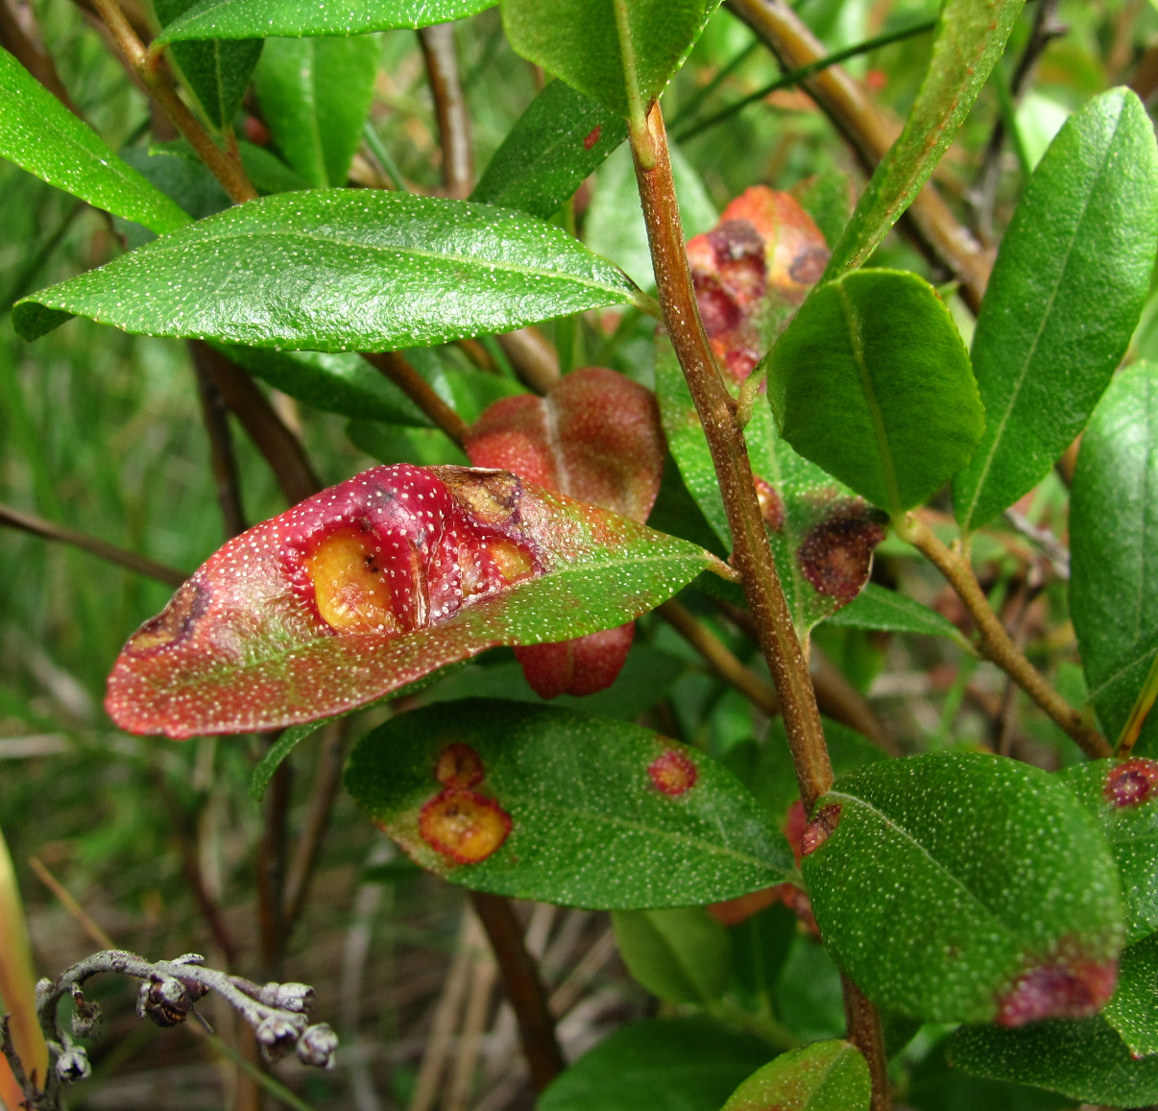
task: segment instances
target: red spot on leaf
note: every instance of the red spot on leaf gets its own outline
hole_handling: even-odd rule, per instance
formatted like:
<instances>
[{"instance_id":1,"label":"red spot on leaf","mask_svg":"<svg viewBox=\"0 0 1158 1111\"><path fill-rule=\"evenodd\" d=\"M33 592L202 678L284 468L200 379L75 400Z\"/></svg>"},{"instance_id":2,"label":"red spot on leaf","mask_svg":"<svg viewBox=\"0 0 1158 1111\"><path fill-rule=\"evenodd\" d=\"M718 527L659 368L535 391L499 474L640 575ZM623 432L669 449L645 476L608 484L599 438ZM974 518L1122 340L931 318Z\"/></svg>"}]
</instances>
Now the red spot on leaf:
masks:
<instances>
[{"instance_id":1,"label":"red spot on leaf","mask_svg":"<svg viewBox=\"0 0 1158 1111\"><path fill-rule=\"evenodd\" d=\"M1128 808L1148 802L1158 794L1158 761L1142 758L1133 758L1110 769L1104 788L1104 796L1112 808Z\"/></svg>"},{"instance_id":2,"label":"red spot on leaf","mask_svg":"<svg viewBox=\"0 0 1158 1111\"><path fill-rule=\"evenodd\" d=\"M878 513L859 500L844 502L807 533L797 553L798 562L805 577L818 592L831 596L843 605L853 600L867 581L870 572L873 548L885 537L886 531Z\"/></svg>"},{"instance_id":3,"label":"red spot on leaf","mask_svg":"<svg viewBox=\"0 0 1158 1111\"><path fill-rule=\"evenodd\" d=\"M585 150L591 150L599 140L601 133L601 125L596 125L583 140L583 145Z\"/></svg>"},{"instance_id":4,"label":"red spot on leaf","mask_svg":"<svg viewBox=\"0 0 1158 1111\"><path fill-rule=\"evenodd\" d=\"M671 797L677 797L689 791L695 784L698 778L698 770L690 758L682 752L673 749L665 752L655 759L648 767L648 773L654 786L662 793Z\"/></svg>"},{"instance_id":5,"label":"red spot on leaf","mask_svg":"<svg viewBox=\"0 0 1158 1111\"><path fill-rule=\"evenodd\" d=\"M423 805L419 817L419 833L423 840L442 855L459 864L478 863L493 854L505 841L511 830L511 818L495 800L469 790L457 787L448 787Z\"/></svg>"},{"instance_id":6,"label":"red spot on leaf","mask_svg":"<svg viewBox=\"0 0 1158 1111\"><path fill-rule=\"evenodd\" d=\"M1034 967L1018 976L1011 987L998 999L999 1009L996 1021L999 1025L1015 1027L1048 1018L1081 1018L1095 1015L1113 994L1117 980L1118 966L1116 961L1097 961L1088 959L1059 959Z\"/></svg>"},{"instance_id":7,"label":"red spot on leaf","mask_svg":"<svg viewBox=\"0 0 1158 1111\"><path fill-rule=\"evenodd\" d=\"M807 825L801 838L801 856L807 856L821 846L836 828L839 823L842 807L840 803L832 803L821 808Z\"/></svg>"},{"instance_id":8,"label":"red spot on leaf","mask_svg":"<svg viewBox=\"0 0 1158 1111\"><path fill-rule=\"evenodd\" d=\"M461 742L455 742L445 747L439 754L435 769L435 778L442 786L465 789L476 786L484 780L483 766L479 756L471 747Z\"/></svg>"}]
</instances>

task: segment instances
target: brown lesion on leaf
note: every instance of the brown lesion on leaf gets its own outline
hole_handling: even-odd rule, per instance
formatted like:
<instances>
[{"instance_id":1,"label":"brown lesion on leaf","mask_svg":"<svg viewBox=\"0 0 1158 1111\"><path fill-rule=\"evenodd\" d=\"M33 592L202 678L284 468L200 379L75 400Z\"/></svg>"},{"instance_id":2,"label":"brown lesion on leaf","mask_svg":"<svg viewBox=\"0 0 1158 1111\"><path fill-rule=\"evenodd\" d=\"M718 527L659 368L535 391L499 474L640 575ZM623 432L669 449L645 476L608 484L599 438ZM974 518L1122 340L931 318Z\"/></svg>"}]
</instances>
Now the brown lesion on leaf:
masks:
<instances>
[{"instance_id":1,"label":"brown lesion on leaf","mask_svg":"<svg viewBox=\"0 0 1158 1111\"><path fill-rule=\"evenodd\" d=\"M512 823L510 816L496 801L472 790L456 787L447 787L423 805L419 815L418 827L421 838L434 850L455 864L474 864L486 859L501 847L511 831Z\"/></svg>"},{"instance_id":2,"label":"brown lesion on leaf","mask_svg":"<svg viewBox=\"0 0 1158 1111\"><path fill-rule=\"evenodd\" d=\"M464 742L454 742L441 750L438 756L434 774L437 781L445 787L467 789L476 786L484 780L483 764L477 752Z\"/></svg>"},{"instance_id":3,"label":"brown lesion on leaf","mask_svg":"<svg viewBox=\"0 0 1158 1111\"><path fill-rule=\"evenodd\" d=\"M150 655L162 650L174 647L190 637L198 620L207 609L210 595L209 588L196 578L187 581L179 588L163 611L157 616L142 625L125 646L125 654L136 657Z\"/></svg>"},{"instance_id":4,"label":"brown lesion on leaf","mask_svg":"<svg viewBox=\"0 0 1158 1111\"><path fill-rule=\"evenodd\" d=\"M885 516L859 499L848 499L833 507L824 518L807 532L797 552L798 563L805 578L820 593L834 598L842 605L851 602L865 585L870 573L873 549L886 535Z\"/></svg>"},{"instance_id":5,"label":"brown lesion on leaf","mask_svg":"<svg viewBox=\"0 0 1158 1111\"><path fill-rule=\"evenodd\" d=\"M1048 1018L1076 1019L1094 1016L1109 1000L1117 983L1118 965L1117 960L1100 960L1078 955L1067 957L1062 946L1062 953L1022 972L998 998L997 1025L1016 1027Z\"/></svg>"},{"instance_id":6,"label":"brown lesion on leaf","mask_svg":"<svg viewBox=\"0 0 1158 1111\"><path fill-rule=\"evenodd\" d=\"M458 503L477 523L493 527L517 524L522 490L521 480L510 471L455 468L433 468Z\"/></svg>"},{"instance_id":7,"label":"brown lesion on leaf","mask_svg":"<svg viewBox=\"0 0 1158 1111\"><path fill-rule=\"evenodd\" d=\"M801 857L806 856L813 852L823 844L837 827L839 823L843 804L831 803L820 808L805 828L801 840Z\"/></svg>"},{"instance_id":8,"label":"brown lesion on leaf","mask_svg":"<svg viewBox=\"0 0 1158 1111\"><path fill-rule=\"evenodd\" d=\"M681 796L694 787L698 779L698 769L691 759L684 753L674 749L669 749L652 761L647 770L653 786L664 795L671 797Z\"/></svg>"},{"instance_id":9,"label":"brown lesion on leaf","mask_svg":"<svg viewBox=\"0 0 1158 1111\"><path fill-rule=\"evenodd\" d=\"M1142 758L1133 758L1115 766L1108 773L1103 792L1107 803L1114 809L1128 808L1141 805L1158 796L1158 761Z\"/></svg>"}]
</instances>

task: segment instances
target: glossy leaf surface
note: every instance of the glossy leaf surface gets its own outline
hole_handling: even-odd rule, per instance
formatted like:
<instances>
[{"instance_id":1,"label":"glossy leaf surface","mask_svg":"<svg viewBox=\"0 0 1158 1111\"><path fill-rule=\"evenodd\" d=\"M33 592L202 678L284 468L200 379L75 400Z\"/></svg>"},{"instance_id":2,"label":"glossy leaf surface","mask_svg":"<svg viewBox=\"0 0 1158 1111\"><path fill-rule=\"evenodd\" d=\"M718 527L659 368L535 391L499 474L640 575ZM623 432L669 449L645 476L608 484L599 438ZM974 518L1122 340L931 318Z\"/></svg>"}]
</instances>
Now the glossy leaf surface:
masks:
<instances>
[{"instance_id":1,"label":"glossy leaf surface","mask_svg":"<svg viewBox=\"0 0 1158 1111\"><path fill-rule=\"evenodd\" d=\"M518 209L545 220L571 198L580 185L626 138L627 128L622 118L562 81L553 81L540 93L512 127L490 161L469 199L479 202Z\"/></svg>"},{"instance_id":2,"label":"glossy leaf surface","mask_svg":"<svg viewBox=\"0 0 1158 1111\"><path fill-rule=\"evenodd\" d=\"M1069 767L1058 773L1059 780L1072 790L1104 834L1118 867L1127 914L1127 940L1134 942L1158 930L1158 761L1136 758L1127 761L1099 760Z\"/></svg>"},{"instance_id":3,"label":"glossy leaf surface","mask_svg":"<svg viewBox=\"0 0 1158 1111\"><path fill-rule=\"evenodd\" d=\"M157 41L172 42L193 39L232 39L256 37L347 36L396 28L416 28L466 18L494 5L495 0L325 0L202 0L162 30Z\"/></svg>"},{"instance_id":4,"label":"glossy leaf surface","mask_svg":"<svg viewBox=\"0 0 1158 1111\"><path fill-rule=\"evenodd\" d=\"M6 50L0 50L0 96L4 100L0 117L0 157L6 158L43 180L113 214L136 222L160 234L190 223L183 210L109 149L100 137L53 96Z\"/></svg>"},{"instance_id":5,"label":"glossy leaf surface","mask_svg":"<svg viewBox=\"0 0 1158 1111\"><path fill-rule=\"evenodd\" d=\"M110 678L106 707L119 725L132 731L183 737L199 733L261 730L325 717L365 704L454 661L464 660L495 644L537 643L615 626L659 604L706 567L710 559L700 549L599 509L525 486L509 473L401 466L372 470L310 498L285 514L245 532L221 548L177 593L167 609L130 638Z\"/></svg>"},{"instance_id":6,"label":"glossy leaf surface","mask_svg":"<svg viewBox=\"0 0 1158 1111\"><path fill-rule=\"evenodd\" d=\"M1158 647L1158 549L1152 539L1158 532L1158 502L1153 493L1158 487L1158 365L1142 363L1131 367L1114 378L1097 407L1084 436L1074 474L1070 515L1071 560L1070 607L1091 699L1111 743L1124 726ZM1152 713L1145 723L1136 750L1153 752L1158 732L1158 717Z\"/></svg>"},{"instance_id":7,"label":"glossy leaf surface","mask_svg":"<svg viewBox=\"0 0 1158 1111\"><path fill-rule=\"evenodd\" d=\"M747 1079L723 1106L724 1111L868 1111L871 1094L871 1082L866 1061L850 1042L843 1041L824 1041L782 1054Z\"/></svg>"},{"instance_id":8,"label":"glossy leaf surface","mask_svg":"<svg viewBox=\"0 0 1158 1111\"><path fill-rule=\"evenodd\" d=\"M1066 122L1031 177L1002 243L980 312L972 346L972 359L987 417L987 428L973 458L953 481L956 517L966 531L978 528L1039 483L1085 424L1127 347L1149 290L1158 236L1158 148L1146 110L1133 92L1117 88L1101 95Z\"/></svg>"},{"instance_id":9,"label":"glossy leaf surface","mask_svg":"<svg viewBox=\"0 0 1158 1111\"><path fill-rule=\"evenodd\" d=\"M965 347L944 304L926 281L911 273L873 269L852 273L816 288L782 336L768 359L768 395L781 433L792 446L874 504L895 515L924 502L969 458L982 432L984 417Z\"/></svg>"},{"instance_id":10,"label":"glossy leaf surface","mask_svg":"<svg viewBox=\"0 0 1158 1111\"><path fill-rule=\"evenodd\" d=\"M672 1003L707 1004L722 996L728 985L730 966L730 939L723 926L703 907L685 907L663 910L613 911L612 921L620 954L633 978L659 999Z\"/></svg>"},{"instance_id":11,"label":"glossy leaf surface","mask_svg":"<svg viewBox=\"0 0 1158 1111\"><path fill-rule=\"evenodd\" d=\"M1123 1040L1102 1016L1076 1021L1048 1021L1013 1030L984 1027L962 1027L948 1042L949 1063L973 1075L1040 1086L1083 1102L1118 1107L1140 1107L1158 1101L1158 1055L1136 1060Z\"/></svg>"},{"instance_id":12,"label":"glossy leaf surface","mask_svg":"<svg viewBox=\"0 0 1158 1111\"><path fill-rule=\"evenodd\" d=\"M1122 954L1117 991L1102 1013L1106 1021L1115 1029L1134 1055L1141 1057L1158 1054L1158 935L1152 934L1147 938L1128 947Z\"/></svg>"},{"instance_id":13,"label":"glossy leaf surface","mask_svg":"<svg viewBox=\"0 0 1158 1111\"><path fill-rule=\"evenodd\" d=\"M287 162L313 187L345 186L352 157L361 143L363 125L369 109L381 51L380 39L371 35L269 40L255 75L255 88L264 119Z\"/></svg>"},{"instance_id":14,"label":"glossy leaf surface","mask_svg":"<svg viewBox=\"0 0 1158 1111\"><path fill-rule=\"evenodd\" d=\"M199 101L208 119L217 129L232 128L234 118L262 50L262 37L232 41L206 41L172 46L170 52ZM172 22L193 6L189 0L154 0L154 13L162 25Z\"/></svg>"},{"instance_id":15,"label":"glossy leaf surface","mask_svg":"<svg viewBox=\"0 0 1158 1111\"><path fill-rule=\"evenodd\" d=\"M142 247L106 265L24 299L14 308L14 323L24 338L35 338L78 313L135 333L220 340L254 346L279 346L327 351L380 350L433 345L465 336L510 330L528 323L604 305L631 302L636 288L619 270L586 250L562 230L517 213L450 200L368 190L320 190L267 197L237 206Z\"/></svg>"},{"instance_id":16,"label":"glossy leaf surface","mask_svg":"<svg viewBox=\"0 0 1158 1111\"><path fill-rule=\"evenodd\" d=\"M642 109L661 92L687 56L719 0L554 0L549 5L536 0L502 0L503 20L508 39L515 52L555 74L574 87L626 119L632 115L631 103Z\"/></svg>"},{"instance_id":17,"label":"glossy leaf surface","mask_svg":"<svg viewBox=\"0 0 1158 1111\"><path fill-rule=\"evenodd\" d=\"M643 909L708 902L779 882L792 862L784 840L763 818L758 804L730 774L699 752L634 725L553 708L492 700L468 700L414 711L383 724L356 748L347 771L346 786L359 804L418 864L464 886L519 897L594 908ZM501 820L507 832L486 839L483 834ZM478 842L459 841L476 828L480 829ZM453 762L458 769L452 778L442 771Z\"/></svg>"},{"instance_id":18,"label":"glossy leaf surface","mask_svg":"<svg viewBox=\"0 0 1158 1111\"><path fill-rule=\"evenodd\" d=\"M999 57L1023 4L1023 0L947 0L941 10L928 69L901 133L874 173L833 253L825 278L836 278L866 261L930 176L980 92Z\"/></svg>"},{"instance_id":19,"label":"glossy leaf surface","mask_svg":"<svg viewBox=\"0 0 1158 1111\"><path fill-rule=\"evenodd\" d=\"M621 1028L594 1047L552 1082L536 1103L536 1111L676 1111L718 1111L738 1083L775 1053L767 1043L705 1016L643 1020Z\"/></svg>"},{"instance_id":20,"label":"glossy leaf surface","mask_svg":"<svg viewBox=\"0 0 1158 1111\"><path fill-rule=\"evenodd\" d=\"M871 764L840 779L819 801L805 836L803 869L817 922L832 956L874 1002L901 1014L928 1021L994 1021L1012 1027L1052 1016L1092 1015L1111 995L1124 934L1118 878L1108 847L1072 793L1046 772L1010 760L986 755L941 753Z\"/></svg>"},{"instance_id":21,"label":"glossy leaf surface","mask_svg":"<svg viewBox=\"0 0 1158 1111\"><path fill-rule=\"evenodd\" d=\"M940 613L907 596L869 582L851 603L835 613L830 620L834 625L882 631L909 633L945 637L962 644L967 644L959 629Z\"/></svg>"}]
</instances>

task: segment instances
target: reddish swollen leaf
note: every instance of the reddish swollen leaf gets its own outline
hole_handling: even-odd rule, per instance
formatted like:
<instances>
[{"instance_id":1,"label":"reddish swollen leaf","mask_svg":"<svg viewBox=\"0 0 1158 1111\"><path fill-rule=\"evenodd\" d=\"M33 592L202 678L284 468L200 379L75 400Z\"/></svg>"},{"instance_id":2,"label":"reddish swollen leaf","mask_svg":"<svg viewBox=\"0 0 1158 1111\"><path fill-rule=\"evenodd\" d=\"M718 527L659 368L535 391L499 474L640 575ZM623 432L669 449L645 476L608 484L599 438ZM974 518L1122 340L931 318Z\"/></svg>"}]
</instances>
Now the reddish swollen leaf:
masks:
<instances>
[{"instance_id":1,"label":"reddish swollen leaf","mask_svg":"<svg viewBox=\"0 0 1158 1111\"><path fill-rule=\"evenodd\" d=\"M643 523L658 495L666 446L653 393L609 368L589 367L570 372L542 398L527 394L500 400L491 405L469 431L464 447L474 465L510 469L531 483L604 507ZM516 653L530 686L542 697L593 694L610 686L623 666L632 643L634 627L630 624L581 638L520 648Z\"/></svg>"},{"instance_id":2,"label":"reddish swollen leaf","mask_svg":"<svg viewBox=\"0 0 1158 1111\"><path fill-rule=\"evenodd\" d=\"M453 467L420 468L403 464L376 468L316 495L227 543L178 590L168 607L131 637L110 675L106 707L118 725L130 731L184 737L196 734L261 730L315 720L366 704L445 666L497 644L526 644L605 629L655 607L711 564L713 558L685 541L656 533L623 517L532 487L510 473Z\"/></svg>"},{"instance_id":3,"label":"reddish swollen leaf","mask_svg":"<svg viewBox=\"0 0 1158 1111\"><path fill-rule=\"evenodd\" d=\"M738 382L745 379L769 349L775 337L823 271L830 255L823 236L809 215L790 194L755 185L733 200L725 209L716 227L688 241L687 250L701 316L718 362Z\"/></svg>"}]
</instances>

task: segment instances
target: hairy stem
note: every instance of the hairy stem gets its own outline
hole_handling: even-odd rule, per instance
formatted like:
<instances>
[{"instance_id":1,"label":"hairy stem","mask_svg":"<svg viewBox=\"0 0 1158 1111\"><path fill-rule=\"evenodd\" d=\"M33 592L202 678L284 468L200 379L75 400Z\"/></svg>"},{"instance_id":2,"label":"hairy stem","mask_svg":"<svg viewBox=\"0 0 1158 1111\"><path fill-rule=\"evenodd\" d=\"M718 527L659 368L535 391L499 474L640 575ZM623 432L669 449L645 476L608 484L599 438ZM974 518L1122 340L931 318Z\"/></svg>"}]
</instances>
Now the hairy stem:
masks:
<instances>
[{"instance_id":1,"label":"hairy stem","mask_svg":"<svg viewBox=\"0 0 1158 1111\"><path fill-rule=\"evenodd\" d=\"M1110 749L1104 738L1084 720L1081 714L1062 699L1018 649L990 605L967 560L945 546L925 524L911 515L893 521L898 535L916 548L938 568L961 599L977 625L983 654L1004 671L1093 759L1110 756Z\"/></svg>"}]
</instances>

